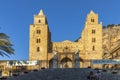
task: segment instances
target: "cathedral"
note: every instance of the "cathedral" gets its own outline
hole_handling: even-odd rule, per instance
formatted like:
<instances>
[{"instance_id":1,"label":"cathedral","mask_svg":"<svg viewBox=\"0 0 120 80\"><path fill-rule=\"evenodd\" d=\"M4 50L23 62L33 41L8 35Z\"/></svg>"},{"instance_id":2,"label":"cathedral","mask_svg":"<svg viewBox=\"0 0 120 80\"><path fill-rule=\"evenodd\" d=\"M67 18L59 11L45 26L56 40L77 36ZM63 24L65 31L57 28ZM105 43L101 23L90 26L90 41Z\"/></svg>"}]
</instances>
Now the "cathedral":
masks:
<instances>
[{"instance_id":1,"label":"cathedral","mask_svg":"<svg viewBox=\"0 0 120 80\"><path fill-rule=\"evenodd\" d=\"M52 42L51 39L51 34L48 23L47 18L42 10L41 9L37 16L36 14L34 17L34 23L30 25L30 31L29 48L29 60L40 60L41 62L41 66L44 67L49 68L53 67L53 59L56 53L58 56L58 63L57 63L59 68L73 68L75 63L75 54L78 53L79 60L79 64L81 68L83 68L91 66L91 61L94 60L101 60L102 58L103 51L102 46L102 22L99 23L98 20L98 14L97 14L92 11L87 15L85 25L84 23L84 28L81 35L81 39L80 37L77 41L72 42L72 41L67 40L60 42Z\"/></svg>"},{"instance_id":2,"label":"cathedral","mask_svg":"<svg viewBox=\"0 0 120 80\"><path fill-rule=\"evenodd\" d=\"M98 14L97 14L92 11L87 15L83 30L79 38L75 41L71 41L67 40L60 42L52 42L51 39L51 34L47 20L47 18L42 10L40 10L40 12L36 15L34 15L34 23L30 25L29 38L29 60L1 60L0 63L0 71L2 71L4 76L6 76L10 75L9 73L13 71L18 71L31 70L49 68L93 68L112 69L120 69L120 24L116 25L112 24L105 27L102 26L102 22L98 22Z\"/></svg>"}]
</instances>

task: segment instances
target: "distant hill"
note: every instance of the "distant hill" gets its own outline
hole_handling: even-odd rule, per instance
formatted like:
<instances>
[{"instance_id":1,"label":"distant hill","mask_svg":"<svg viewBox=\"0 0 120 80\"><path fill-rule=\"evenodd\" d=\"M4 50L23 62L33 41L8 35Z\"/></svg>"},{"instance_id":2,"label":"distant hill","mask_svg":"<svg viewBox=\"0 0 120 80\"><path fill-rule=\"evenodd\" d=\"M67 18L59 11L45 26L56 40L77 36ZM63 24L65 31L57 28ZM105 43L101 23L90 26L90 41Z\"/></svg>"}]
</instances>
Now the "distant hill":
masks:
<instances>
[{"instance_id":1,"label":"distant hill","mask_svg":"<svg viewBox=\"0 0 120 80\"><path fill-rule=\"evenodd\" d=\"M118 45L119 45L120 41L120 25L115 26L114 24L114 26L112 25L110 26L109 26L105 28L103 28L103 46L104 52L108 52L106 51L111 50Z\"/></svg>"}]
</instances>

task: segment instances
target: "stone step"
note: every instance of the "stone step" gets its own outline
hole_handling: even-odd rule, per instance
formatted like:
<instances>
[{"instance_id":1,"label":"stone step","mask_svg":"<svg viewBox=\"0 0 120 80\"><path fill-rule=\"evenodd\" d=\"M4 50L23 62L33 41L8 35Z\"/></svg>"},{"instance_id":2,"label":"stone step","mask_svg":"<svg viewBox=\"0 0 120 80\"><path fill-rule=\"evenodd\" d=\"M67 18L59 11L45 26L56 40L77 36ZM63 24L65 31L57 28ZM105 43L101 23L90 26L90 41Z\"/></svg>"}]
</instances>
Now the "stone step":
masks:
<instances>
[{"instance_id":1,"label":"stone step","mask_svg":"<svg viewBox=\"0 0 120 80\"><path fill-rule=\"evenodd\" d=\"M16 77L12 77L6 80L88 80L86 78L91 70L95 73L96 71L91 69L83 68L69 68L67 69L46 69L35 72L31 72L27 74L21 75ZM102 77L103 79L101 80L120 80L120 75L116 74L112 74L104 72L102 72Z\"/></svg>"}]
</instances>

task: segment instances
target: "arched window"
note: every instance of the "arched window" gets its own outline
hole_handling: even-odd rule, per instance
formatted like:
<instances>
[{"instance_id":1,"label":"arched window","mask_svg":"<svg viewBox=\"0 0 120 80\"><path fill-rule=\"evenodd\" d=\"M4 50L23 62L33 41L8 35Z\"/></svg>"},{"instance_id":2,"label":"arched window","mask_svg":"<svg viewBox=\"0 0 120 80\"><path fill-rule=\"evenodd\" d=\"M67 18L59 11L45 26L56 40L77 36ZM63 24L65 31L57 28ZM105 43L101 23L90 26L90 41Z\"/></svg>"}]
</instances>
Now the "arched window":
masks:
<instances>
[{"instance_id":1,"label":"arched window","mask_svg":"<svg viewBox=\"0 0 120 80\"><path fill-rule=\"evenodd\" d=\"M41 51L40 50L39 46L38 48L37 46L37 52Z\"/></svg>"},{"instance_id":2,"label":"arched window","mask_svg":"<svg viewBox=\"0 0 120 80\"><path fill-rule=\"evenodd\" d=\"M41 20L38 20L38 23L41 23Z\"/></svg>"},{"instance_id":3,"label":"arched window","mask_svg":"<svg viewBox=\"0 0 120 80\"><path fill-rule=\"evenodd\" d=\"M94 19L91 19L91 22L94 22Z\"/></svg>"},{"instance_id":4,"label":"arched window","mask_svg":"<svg viewBox=\"0 0 120 80\"><path fill-rule=\"evenodd\" d=\"M95 46L92 46L92 50L95 51Z\"/></svg>"},{"instance_id":5,"label":"arched window","mask_svg":"<svg viewBox=\"0 0 120 80\"><path fill-rule=\"evenodd\" d=\"M39 34L41 33L41 30L37 30L36 33Z\"/></svg>"},{"instance_id":6,"label":"arched window","mask_svg":"<svg viewBox=\"0 0 120 80\"><path fill-rule=\"evenodd\" d=\"M92 34L95 34L95 29L93 29L92 32Z\"/></svg>"},{"instance_id":7,"label":"arched window","mask_svg":"<svg viewBox=\"0 0 120 80\"><path fill-rule=\"evenodd\" d=\"M37 38L36 41L36 43L40 43L41 39L40 41L40 38Z\"/></svg>"},{"instance_id":8,"label":"arched window","mask_svg":"<svg viewBox=\"0 0 120 80\"><path fill-rule=\"evenodd\" d=\"M96 42L96 38L92 38L92 42Z\"/></svg>"}]
</instances>

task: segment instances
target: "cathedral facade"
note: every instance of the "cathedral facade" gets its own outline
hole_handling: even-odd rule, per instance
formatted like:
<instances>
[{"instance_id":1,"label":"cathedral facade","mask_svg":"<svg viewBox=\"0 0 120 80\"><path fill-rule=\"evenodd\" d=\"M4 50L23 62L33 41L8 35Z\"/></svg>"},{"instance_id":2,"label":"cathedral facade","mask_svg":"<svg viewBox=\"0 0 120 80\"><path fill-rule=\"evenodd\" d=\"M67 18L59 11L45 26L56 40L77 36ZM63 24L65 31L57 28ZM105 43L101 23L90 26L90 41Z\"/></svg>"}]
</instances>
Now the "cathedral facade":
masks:
<instances>
[{"instance_id":1,"label":"cathedral facade","mask_svg":"<svg viewBox=\"0 0 120 80\"><path fill-rule=\"evenodd\" d=\"M98 14L97 14L92 11L87 15L85 25L84 23L84 28L81 35L81 38L74 42L67 40L60 42L51 42L51 33L48 25L46 16L45 15L41 9L39 13L39 14L34 16L34 23L30 25L30 31L29 48L29 60L40 60L41 62L41 66L44 67L49 68L53 67L53 60L55 55L57 54L58 56L58 63L57 63L59 68L63 68L65 67L69 68L73 68L75 64L75 54L78 53L79 61L80 64L79 64L81 68L83 68L91 66L91 61L94 60L101 60L102 58L103 53L102 42L102 22L99 23L98 20Z\"/></svg>"}]
</instances>

